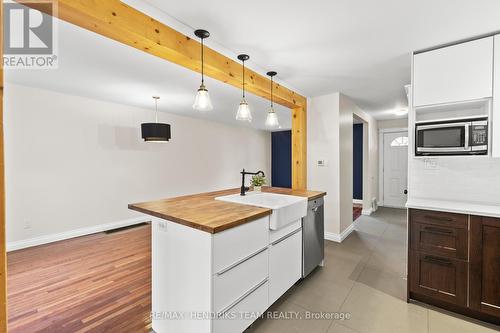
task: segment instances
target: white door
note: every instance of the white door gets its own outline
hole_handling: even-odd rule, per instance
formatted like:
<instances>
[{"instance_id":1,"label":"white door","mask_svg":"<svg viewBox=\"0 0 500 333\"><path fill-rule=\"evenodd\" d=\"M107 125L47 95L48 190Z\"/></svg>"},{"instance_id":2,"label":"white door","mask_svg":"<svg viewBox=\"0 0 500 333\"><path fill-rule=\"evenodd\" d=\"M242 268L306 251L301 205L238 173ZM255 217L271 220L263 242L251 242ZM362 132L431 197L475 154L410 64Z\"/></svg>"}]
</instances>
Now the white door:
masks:
<instances>
[{"instance_id":1,"label":"white door","mask_svg":"<svg viewBox=\"0 0 500 333\"><path fill-rule=\"evenodd\" d=\"M384 133L384 149L383 153L384 159L383 173L384 201L384 206L404 208L407 200L407 189L408 157L408 132L404 132Z\"/></svg>"}]
</instances>

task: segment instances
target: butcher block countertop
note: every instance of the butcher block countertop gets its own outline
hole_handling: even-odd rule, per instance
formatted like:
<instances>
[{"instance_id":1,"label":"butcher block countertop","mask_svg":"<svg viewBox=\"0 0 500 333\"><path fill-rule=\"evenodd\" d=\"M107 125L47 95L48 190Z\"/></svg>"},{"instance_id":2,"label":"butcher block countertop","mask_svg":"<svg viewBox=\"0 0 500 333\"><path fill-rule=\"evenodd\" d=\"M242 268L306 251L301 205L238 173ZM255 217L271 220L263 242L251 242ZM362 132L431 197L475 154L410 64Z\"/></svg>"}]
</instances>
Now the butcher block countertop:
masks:
<instances>
[{"instance_id":1,"label":"butcher block countertop","mask_svg":"<svg viewBox=\"0 0 500 333\"><path fill-rule=\"evenodd\" d=\"M240 193L240 189L225 190L185 196L128 205L129 209L184 225L210 233L217 233L272 214L272 209L258 207L215 200L216 197ZM325 196L325 192L302 190L295 190L282 188L264 187L262 192L267 192L305 197L309 200L313 200Z\"/></svg>"}]
</instances>

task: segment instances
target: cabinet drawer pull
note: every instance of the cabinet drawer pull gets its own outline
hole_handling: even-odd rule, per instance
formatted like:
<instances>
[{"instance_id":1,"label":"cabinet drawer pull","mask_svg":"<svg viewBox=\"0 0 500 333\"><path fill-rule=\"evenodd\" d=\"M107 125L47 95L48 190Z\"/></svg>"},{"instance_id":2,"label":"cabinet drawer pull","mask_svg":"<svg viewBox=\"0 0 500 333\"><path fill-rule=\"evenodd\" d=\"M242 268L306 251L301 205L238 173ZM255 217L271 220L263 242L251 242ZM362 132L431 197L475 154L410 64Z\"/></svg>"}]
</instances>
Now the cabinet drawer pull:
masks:
<instances>
[{"instance_id":1,"label":"cabinet drawer pull","mask_svg":"<svg viewBox=\"0 0 500 333\"><path fill-rule=\"evenodd\" d=\"M218 276L222 275L236 267L245 262L251 259L260 254L268 249L268 247L266 247L246 257L227 267L218 272L217 273Z\"/></svg>"},{"instance_id":2,"label":"cabinet drawer pull","mask_svg":"<svg viewBox=\"0 0 500 333\"><path fill-rule=\"evenodd\" d=\"M426 226L425 225L424 230L432 233L443 234L453 234L453 230L439 228L435 227Z\"/></svg>"},{"instance_id":3,"label":"cabinet drawer pull","mask_svg":"<svg viewBox=\"0 0 500 333\"><path fill-rule=\"evenodd\" d=\"M218 316L219 318L232 309L240 303L263 285L268 282L268 278L265 278L265 279L249 290L232 303L217 314L217 318Z\"/></svg>"},{"instance_id":4,"label":"cabinet drawer pull","mask_svg":"<svg viewBox=\"0 0 500 333\"><path fill-rule=\"evenodd\" d=\"M283 237L277 240L270 245L274 245L273 246L278 244L287 239L296 234L302 230L300 227L299 229L298 229Z\"/></svg>"},{"instance_id":5,"label":"cabinet drawer pull","mask_svg":"<svg viewBox=\"0 0 500 333\"><path fill-rule=\"evenodd\" d=\"M424 217L427 219L433 220L440 221L452 222L453 220L452 218L442 217L430 215L425 215Z\"/></svg>"},{"instance_id":6,"label":"cabinet drawer pull","mask_svg":"<svg viewBox=\"0 0 500 333\"><path fill-rule=\"evenodd\" d=\"M452 264L453 263L449 260L442 258L430 256L426 256L425 255L424 260L431 263L434 263L446 266L451 266Z\"/></svg>"}]
</instances>

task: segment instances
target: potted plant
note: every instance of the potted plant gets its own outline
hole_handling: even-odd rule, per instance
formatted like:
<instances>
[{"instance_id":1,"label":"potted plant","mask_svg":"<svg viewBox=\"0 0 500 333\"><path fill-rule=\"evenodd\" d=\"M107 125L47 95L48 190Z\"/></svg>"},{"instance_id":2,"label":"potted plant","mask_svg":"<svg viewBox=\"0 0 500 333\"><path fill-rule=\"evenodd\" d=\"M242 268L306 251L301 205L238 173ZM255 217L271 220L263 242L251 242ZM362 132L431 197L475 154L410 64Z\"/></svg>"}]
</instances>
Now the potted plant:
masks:
<instances>
[{"instance_id":1,"label":"potted plant","mask_svg":"<svg viewBox=\"0 0 500 333\"><path fill-rule=\"evenodd\" d=\"M255 192L261 192L262 186L266 184L266 178L261 175L254 175L252 178L251 183Z\"/></svg>"}]
</instances>

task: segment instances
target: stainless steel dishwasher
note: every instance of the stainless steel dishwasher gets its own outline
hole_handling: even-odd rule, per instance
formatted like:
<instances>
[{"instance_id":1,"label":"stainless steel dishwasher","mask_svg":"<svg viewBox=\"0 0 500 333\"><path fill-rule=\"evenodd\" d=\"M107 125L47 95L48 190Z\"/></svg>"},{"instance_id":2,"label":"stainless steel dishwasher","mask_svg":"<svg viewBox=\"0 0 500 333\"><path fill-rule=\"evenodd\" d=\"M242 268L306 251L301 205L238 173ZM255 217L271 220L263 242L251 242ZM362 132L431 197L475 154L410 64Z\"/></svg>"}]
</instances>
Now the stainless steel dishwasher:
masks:
<instances>
[{"instance_id":1,"label":"stainless steel dishwasher","mask_svg":"<svg viewBox=\"0 0 500 333\"><path fill-rule=\"evenodd\" d=\"M307 216L302 219L303 235L303 254L302 277L304 278L308 275L319 265L323 265L324 255L324 198L319 198L314 200L309 200L308 207Z\"/></svg>"}]
</instances>

